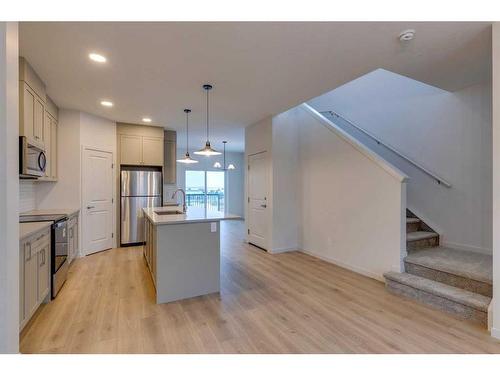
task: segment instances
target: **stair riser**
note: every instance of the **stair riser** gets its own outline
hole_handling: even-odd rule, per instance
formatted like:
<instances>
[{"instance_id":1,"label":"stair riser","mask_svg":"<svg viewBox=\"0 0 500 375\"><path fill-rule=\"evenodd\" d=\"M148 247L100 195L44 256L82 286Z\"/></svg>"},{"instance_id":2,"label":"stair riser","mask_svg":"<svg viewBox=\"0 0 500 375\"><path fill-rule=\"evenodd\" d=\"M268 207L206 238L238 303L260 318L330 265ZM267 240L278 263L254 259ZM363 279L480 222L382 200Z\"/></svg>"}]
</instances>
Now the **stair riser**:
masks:
<instances>
[{"instance_id":1,"label":"stair riser","mask_svg":"<svg viewBox=\"0 0 500 375\"><path fill-rule=\"evenodd\" d=\"M442 311L450 313L460 318L472 321L480 324L486 327L487 325L487 313L455 302L409 286L387 279L386 282L386 289L391 293L409 298L417 301Z\"/></svg>"},{"instance_id":2,"label":"stair riser","mask_svg":"<svg viewBox=\"0 0 500 375\"><path fill-rule=\"evenodd\" d=\"M420 225L420 223L418 222L412 223L408 223L407 221L406 226L406 231L407 233L414 232L421 230Z\"/></svg>"},{"instance_id":3,"label":"stair riser","mask_svg":"<svg viewBox=\"0 0 500 375\"><path fill-rule=\"evenodd\" d=\"M415 250L432 247L436 247L439 246L439 237L435 237L431 238L413 241L407 241L407 250L410 251Z\"/></svg>"},{"instance_id":4,"label":"stair riser","mask_svg":"<svg viewBox=\"0 0 500 375\"><path fill-rule=\"evenodd\" d=\"M483 295L488 297L492 297L492 285L478 281L459 276L415 264L405 262L405 272L439 282L462 289Z\"/></svg>"}]
</instances>

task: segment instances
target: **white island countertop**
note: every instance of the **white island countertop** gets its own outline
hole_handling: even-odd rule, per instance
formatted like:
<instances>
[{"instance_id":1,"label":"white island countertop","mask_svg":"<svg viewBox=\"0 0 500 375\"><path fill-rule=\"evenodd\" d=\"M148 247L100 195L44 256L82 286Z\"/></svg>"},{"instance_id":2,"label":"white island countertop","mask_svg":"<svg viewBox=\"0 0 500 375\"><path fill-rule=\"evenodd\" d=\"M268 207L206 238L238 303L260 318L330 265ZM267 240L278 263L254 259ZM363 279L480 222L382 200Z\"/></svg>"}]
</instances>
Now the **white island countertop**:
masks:
<instances>
[{"instance_id":1,"label":"white island countertop","mask_svg":"<svg viewBox=\"0 0 500 375\"><path fill-rule=\"evenodd\" d=\"M226 214L222 212L211 211L196 207L189 207L186 213L182 214L160 214L156 212L163 212L182 211L182 206L166 206L162 207L144 208L143 211L147 218L155 225L183 224L192 223L209 222L225 220L236 220L241 219L241 217L233 214Z\"/></svg>"}]
</instances>

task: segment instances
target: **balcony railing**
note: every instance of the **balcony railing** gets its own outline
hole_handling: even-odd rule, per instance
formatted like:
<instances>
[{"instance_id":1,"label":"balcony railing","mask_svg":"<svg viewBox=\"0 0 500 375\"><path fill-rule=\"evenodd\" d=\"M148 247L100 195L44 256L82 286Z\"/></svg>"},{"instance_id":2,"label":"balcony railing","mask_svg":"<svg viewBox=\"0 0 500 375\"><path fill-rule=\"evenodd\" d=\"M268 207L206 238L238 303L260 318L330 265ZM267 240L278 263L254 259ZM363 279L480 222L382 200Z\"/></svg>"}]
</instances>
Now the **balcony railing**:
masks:
<instances>
[{"instance_id":1,"label":"balcony railing","mask_svg":"<svg viewBox=\"0 0 500 375\"><path fill-rule=\"evenodd\" d=\"M193 194L188 193L186 196L186 205L189 207L204 207L206 199L207 209L211 210L222 211L224 210L224 193L209 193L205 195L201 193Z\"/></svg>"}]
</instances>

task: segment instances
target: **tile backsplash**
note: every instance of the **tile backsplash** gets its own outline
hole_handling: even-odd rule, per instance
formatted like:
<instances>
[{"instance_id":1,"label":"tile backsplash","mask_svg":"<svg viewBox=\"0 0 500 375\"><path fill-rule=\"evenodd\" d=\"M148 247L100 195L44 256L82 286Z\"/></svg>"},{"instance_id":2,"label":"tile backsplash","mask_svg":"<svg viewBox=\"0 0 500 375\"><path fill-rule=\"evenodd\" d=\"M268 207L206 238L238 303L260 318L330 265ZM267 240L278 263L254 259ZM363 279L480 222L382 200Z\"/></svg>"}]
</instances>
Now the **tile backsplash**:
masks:
<instances>
[{"instance_id":1,"label":"tile backsplash","mask_svg":"<svg viewBox=\"0 0 500 375\"><path fill-rule=\"evenodd\" d=\"M36 209L35 188L34 181L20 180L19 187L19 193L20 197L19 204L19 211L20 213Z\"/></svg>"}]
</instances>

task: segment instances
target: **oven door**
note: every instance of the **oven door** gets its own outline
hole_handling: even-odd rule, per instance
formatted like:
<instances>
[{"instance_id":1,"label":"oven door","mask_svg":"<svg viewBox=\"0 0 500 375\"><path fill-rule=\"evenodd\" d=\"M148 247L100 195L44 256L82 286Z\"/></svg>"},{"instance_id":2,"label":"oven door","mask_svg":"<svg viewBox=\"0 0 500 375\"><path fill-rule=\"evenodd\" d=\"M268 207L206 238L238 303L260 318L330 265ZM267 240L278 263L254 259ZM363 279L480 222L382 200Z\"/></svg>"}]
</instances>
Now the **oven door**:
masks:
<instances>
[{"instance_id":1,"label":"oven door","mask_svg":"<svg viewBox=\"0 0 500 375\"><path fill-rule=\"evenodd\" d=\"M53 224L54 232L54 252L53 256L54 262L53 273L57 272L66 260L68 255L68 247L67 224L67 220L63 220Z\"/></svg>"},{"instance_id":2,"label":"oven door","mask_svg":"<svg viewBox=\"0 0 500 375\"><path fill-rule=\"evenodd\" d=\"M46 156L44 150L43 144L39 142L31 141L26 137L22 136L24 137L20 137L20 177L33 178L41 177L45 175L46 163Z\"/></svg>"}]
</instances>

